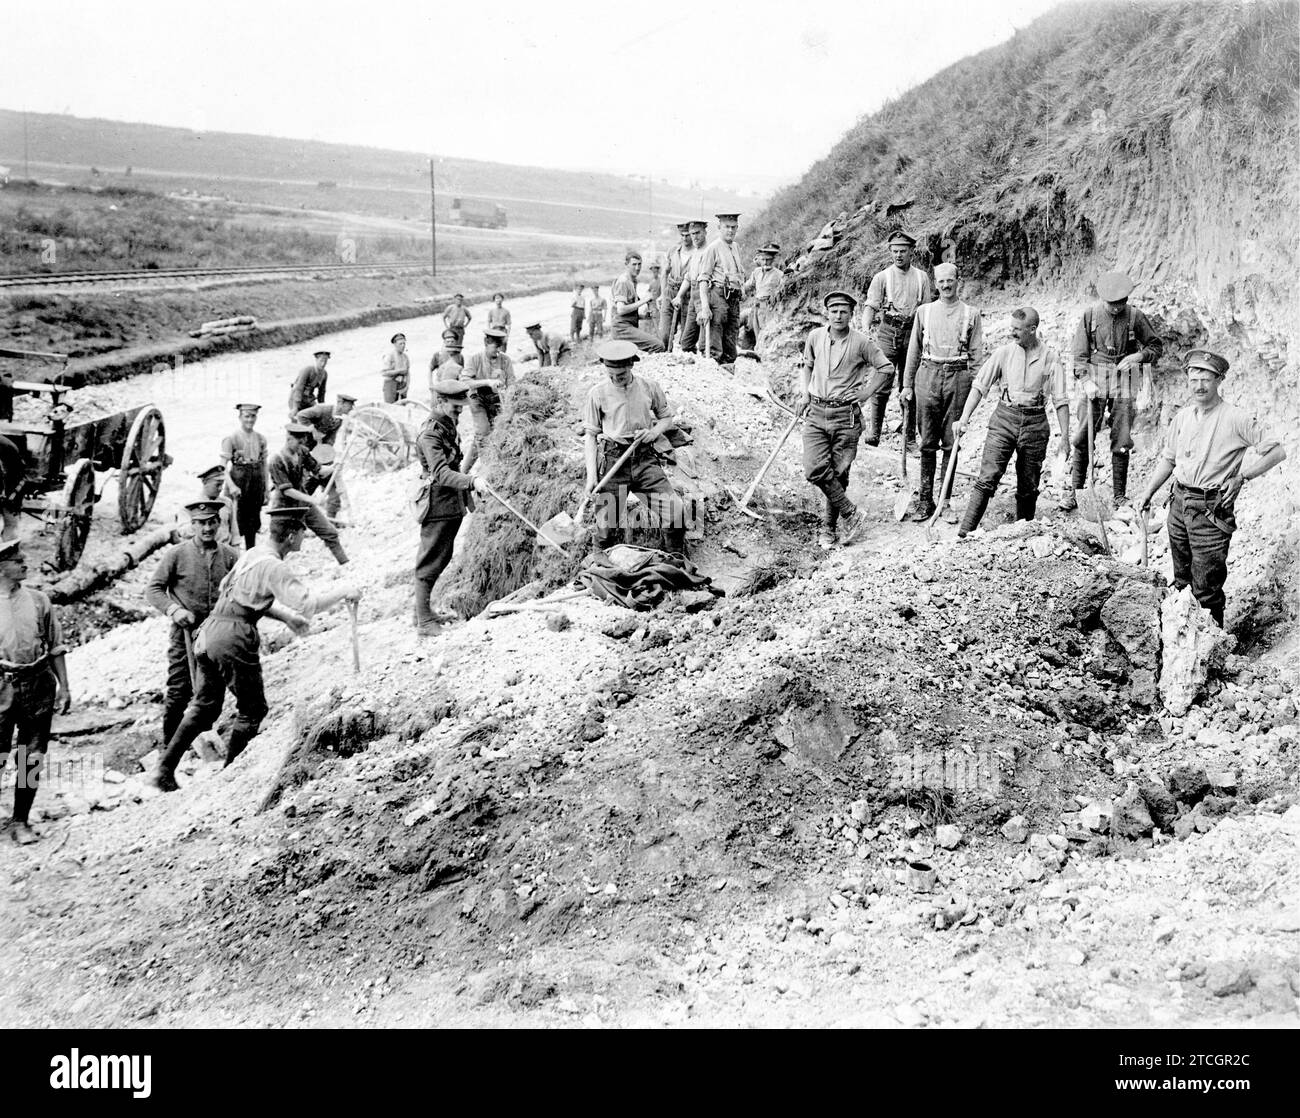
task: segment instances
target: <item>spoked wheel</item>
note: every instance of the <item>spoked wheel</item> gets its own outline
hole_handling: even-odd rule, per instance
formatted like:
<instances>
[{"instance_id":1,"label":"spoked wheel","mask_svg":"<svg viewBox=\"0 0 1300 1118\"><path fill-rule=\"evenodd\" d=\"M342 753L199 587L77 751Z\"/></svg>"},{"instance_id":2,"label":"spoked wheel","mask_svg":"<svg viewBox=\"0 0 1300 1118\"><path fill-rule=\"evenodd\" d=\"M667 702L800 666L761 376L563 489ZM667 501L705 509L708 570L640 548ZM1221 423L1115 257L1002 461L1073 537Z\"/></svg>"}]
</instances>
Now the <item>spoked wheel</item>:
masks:
<instances>
[{"instance_id":1,"label":"spoked wheel","mask_svg":"<svg viewBox=\"0 0 1300 1118\"><path fill-rule=\"evenodd\" d=\"M95 479L93 465L89 459L82 458L78 460L68 472L57 511L58 521L56 529L55 565L58 570L68 570L76 566L84 550L90 530L95 502Z\"/></svg>"},{"instance_id":2,"label":"spoked wheel","mask_svg":"<svg viewBox=\"0 0 1300 1118\"><path fill-rule=\"evenodd\" d=\"M144 525L154 505L161 483L163 471L170 461L165 452L166 441L165 426L161 412L157 407L150 405L142 409L135 418L123 450L118 481L119 485L118 506L123 535L135 532Z\"/></svg>"},{"instance_id":3,"label":"spoked wheel","mask_svg":"<svg viewBox=\"0 0 1300 1118\"><path fill-rule=\"evenodd\" d=\"M409 459L409 446L402 425L376 407L358 409L349 415L349 424L343 456L348 463L366 473L390 472L403 468Z\"/></svg>"}]
</instances>

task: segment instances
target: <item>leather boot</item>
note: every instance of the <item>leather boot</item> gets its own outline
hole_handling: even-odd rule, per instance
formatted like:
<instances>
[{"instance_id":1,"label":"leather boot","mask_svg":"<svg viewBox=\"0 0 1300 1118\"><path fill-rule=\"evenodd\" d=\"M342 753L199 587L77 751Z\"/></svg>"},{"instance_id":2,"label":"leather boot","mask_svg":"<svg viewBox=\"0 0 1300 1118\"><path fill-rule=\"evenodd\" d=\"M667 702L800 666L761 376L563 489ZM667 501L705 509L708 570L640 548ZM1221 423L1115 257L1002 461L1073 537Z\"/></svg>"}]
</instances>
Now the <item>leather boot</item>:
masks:
<instances>
[{"instance_id":1,"label":"leather boot","mask_svg":"<svg viewBox=\"0 0 1300 1118\"><path fill-rule=\"evenodd\" d=\"M414 619L417 629L436 620L430 604L431 595L434 585L434 580L416 578L415 583Z\"/></svg>"},{"instance_id":2,"label":"leather boot","mask_svg":"<svg viewBox=\"0 0 1300 1118\"><path fill-rule=\"evenodd\" d=\"M989 502L989 495L978 489L974 489L971 493L958 530L958 537L963 538L976 528L980 522Z\"/></svg>"},{"instance_id":3,"label":"leather boot","mask_svg":"<svg viewBox=\"0 0 1300 1118\"><path fill-rule=\"evenodd\" d=\"M1072 480L1072 489L1076 491L1085 489L1088 469L1087 456L1087 446L1075 448L1071 464Z\"/></svg>"},{"instance_id":4,"label":"leather boot","mask_svg":"<svg viewBox=\"0 0 1300 1118\"><path fill-rule=\"evenodd\" d=\"M1116 504L1124 503L1127 499L1127 482L1130 457L1128 452L1113 452L1112 457L1112 464L1113 476L1112 483L1114 500Z\"/></svg>"},{"instance_id":5,"label":"leather boot","mask_svg":"<svg viewBox=\"0 0 1300 1118\"><path fill-rule=\"evenodd\" d=\"M928 521L935 511L933 492L936 467L936 452L922 450L920 462L920 475L915 506L911 519L918 521Z\"/></svg>"},{"instance_id":6,"label":"leather boot","mask_svg":"<svg viewBox=\"0 0 1300 1118\"><path fill-rule=\"evenodd\" d=\"M1036 505L1038 496L1036 492L1025 495L1017 493L1016 500L1016 519L1029 521L1035 518Z\"/></svg>"}]
</instances>

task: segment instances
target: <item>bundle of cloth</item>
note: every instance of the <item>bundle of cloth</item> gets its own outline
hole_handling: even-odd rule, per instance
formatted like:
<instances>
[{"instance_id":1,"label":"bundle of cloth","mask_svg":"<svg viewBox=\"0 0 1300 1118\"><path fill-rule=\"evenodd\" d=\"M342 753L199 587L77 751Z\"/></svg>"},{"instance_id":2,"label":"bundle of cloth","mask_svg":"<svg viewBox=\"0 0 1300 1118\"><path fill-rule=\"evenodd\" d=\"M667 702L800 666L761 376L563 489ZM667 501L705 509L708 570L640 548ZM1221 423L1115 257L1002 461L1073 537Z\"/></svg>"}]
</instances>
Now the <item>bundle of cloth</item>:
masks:
<instances>
[{"instance_id":1,"label":"bundle of cloth","mask_svg":"<svg viewBox=\"0 0 1300 1118\"><path fill-rule=\"evenodd\" d=\"M597 598L635 610L650 610L657 606L670 591L707 590L719 598L723 593L686 558L660 550L621 545L604 551L596 550L584 560L576 578Z\"/></svg>"}]
</instances>

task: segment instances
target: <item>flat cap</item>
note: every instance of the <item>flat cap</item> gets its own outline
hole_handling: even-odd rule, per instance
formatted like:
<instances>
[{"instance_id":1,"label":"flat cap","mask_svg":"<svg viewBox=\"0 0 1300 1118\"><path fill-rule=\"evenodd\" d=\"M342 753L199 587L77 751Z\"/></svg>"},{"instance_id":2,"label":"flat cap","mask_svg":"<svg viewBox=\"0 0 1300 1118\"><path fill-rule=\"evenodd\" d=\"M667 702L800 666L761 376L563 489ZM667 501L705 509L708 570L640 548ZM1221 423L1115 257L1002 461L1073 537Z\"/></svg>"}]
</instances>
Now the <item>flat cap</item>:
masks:
<instances>
[{"instance_id":1,"label":"flat cap","mask_svg":"<svg viewBox=\"0 0 1300 1118\"><path fill-rule=\"evenodd\" d=\"M770 242L756 251L763 253L779 254L780 250L780 247L778 243Z\"/></svg>"},{"instance_id":2,"label":"flat cap","mask_svg":"<svg viewBox=\"0 0 1300 1118\"><path fill-rule=\"evenodd\" d=\"M0 541L0 561L11 560L16 558L21 548L21 541L15 538L10 540Z\"/></svg>"},{"instance_id":3,"label":"flat cap","mask_svg":"<svg viewBox=\"0 0 1300 1118\"><path fill-rule=\"evenodd\" d=\"M708 222L702 219L693 219L690 223L690 227L693 232L696 229L707 229Z\"/></svg>"},{"instance_id":4,"label":"flat cap","mask_svg":"<svg viewBox=\"0 0 1300 1118\"><path fill-rule=\"evenodd\" d=\"M187 503L184 507L192 521L206 520L217 518L223 506L222 502L213 500L200 500Z\"/></svg>"},{"instance_id":5,"label":"flat cap","mask_svg":"<svg viewBox=\"0 0 1300 1118\"><path fill-rule=\"evenodd\" d=\"M294 524L301 524L307 511L306 506L300 505L280 505L267 510L266 514L274 524L278 522Z\"/></svg>"},{"instance_id":6,"label":"flat cap","mask_svg":"<svg viewBox=\"0 0 1300 1118\"><path fill-rule=\"evenodd\" d=\"M209 467L197 473L197 477L201 480L205 480L211 477L225 472L224 466L217 464Z\"/></svg>"},{"instance_id":7,"label":"flat cap","mask_svg":"<svg viewBox=\"0 0 1300 1118\"><path fill-rule=\"evenodd\" d=\"M458 292L452 297L459 299L463 299L464 297L463 293Z\"/></svg>"},{"instance_id":8,"label":"flat cap","mask_svg":"<svg viewBox=\"0 0 1300 1118\"><path fill-rule=\"evenodd\" d=\"M541 324L539 320L533 320L524 327L527 330L541 329Z\"/></svg>"},{"instance_id":9,"label":"flat cap","mask_svg":"<svg viewBox=\"0 0 1300 1118\"><path fill-rule=\"evenodd\" d=\"M1124 273L1115 271L1104 273L1098 277L1095 284L1098 295L1103 301L1114 302L1126 299L1133 289L1134 285L1130 279Z\"/></svg>"},{"instance_id":10,"label":"flat cap","mask_svg":"<svg viewBox=\"0 0 1300 1118\"><path fill-rule=\"evenodd\" d=\"M737 221L741 215L740 211L733 213L719 213L715 214L716 219L720 221Z\"/></svg>"},{"instance_id":11,"label":"flat cap","mask_svg":"<svg viewBox=\"0 0 1300 1118\"><path fill-rule=\"evenodd\" d=\"M314 357L324 356L329 357L331 356L331 351L322 349L313 352Z\"/></svg>"},{"instance_id":12,"label":"flat cap","mask_svg":"<svg viewBox=\"0 0 1300 1118\"><path fill-rule=\"evenodd\" d=\"M857 298L850 293L840 290L835 290L826 294L823 299L823 304L828 310L831 305L838 303L847 303L852 307L856 307L858 303Z\"/></svg>"},{"instance_id":13,"label":"flat cap","mask_svg":"<svg viewBox=\"0 0 1300 1118\"><path fill-rule=\"evenodd\" d=\"M507 332L503 329L499 327L490 327L484 330L484 338L490 338L502 341L506 340L508 336Z\"/></svg>"},{"instance_id":14,"label":"flat cap","mask_svg":"<svg viewBox=\"0 0 1300 1118\"><path fill-rule=\"evenodd\" d=\"M296 422L292 422L285 425L285 430L288 434L300 437L313 434L315 429L308 424Z\"/></svg>"},{"instance_id":15,"label":"flat cap","mask_svg":"<svg viewBox=\"0 0 1300 1118\"><path fill-rule=\"evenodd\" d=\"M1188 369L1197 368L1208 370L1221 377L1226 374L1230 366L1229 361L1220 355L1206 349L1196 349L1189 352L1187 363Z\"/></svg>"},{"instance_id":16,"label":"flat cap","mask_svg":"<svg viewBox=\"0 0 1300 1118\"><path fill-rule=\"evenodd\" d=\"M897 229L890 237L888 241L888 246L901 245L908 247L914 247L916 244L916 239L905 231L901 229Z\"/></svg>"},{"instance_id":17,"label":"flat cap","mask_svg":"<svg viewBox=\"0 0 1300 1118\"><path fill-rule=\"evenodd\" d=\"M460 337L456 331L449 328L443 331L441 337L445 341L459 341Z\"/></svg>"},{"instance_id":18,"label":"flat cap","mask_svg":"<svg viewBox=\"0 0 1300 1118\"><path fill-rule=\"evenodd\" d=\"M956 278L958 274L958 270L956 264L951 262L941 262L934 267L934 277L936 281L942 278Z\"/></svg>"},{"instance_id":19,"label":"flat cap","mask_svg":"<svg viewBox=\"0 0 1300 1118\"><path fill-rule=\"evenodd\" d=\"M455 379L444 379L433 382L431 389L433 393L439 396L451 399L462 399L466 397L470 387L465 383Z\"/></svg>"},{"instance_id":20,"label":"flat cap","mask_svg":"<svg viewBox=\"0 0 1300 1118\"><path fill-rule=\"evenodd\" d=\"M656 271L661 270L661 264L657 261L653 261L649 266L652 271Z\"/></svg>"},{"instance_id":21,"label":"flat cap","mask_svg":"<svg viewBox=\"0 0 1300 1118\"><path fill-rule=\"evenodd\" d=\"M338 393L335 400L339 403L357 403L357 396L346 393Z\"/></svg>"},{"instance_id":22,"label":"flat cap","mask_svg":"<svg viewBox=\"0 0 1300 1118\"><path fill-rule=\"evenodd\" d=\"M261 410L262 405L255 403L239 403L235 405L237 412L250 411L255 413Z\"/></svg>"},{"instance_id":23,"label":"flat cap","mask_svg":"<svg viewBox=\"0 0 1300 1118\"><path fill-rule=\"evenodd\" d=\"M596 356L607 365L621 365L628 364L640 360L640 354L635 344L631 341L611 339L602 343L596 350Z\"/></svg>"},{"instance_id":24,"label":"flat cap","mask_svg":"<svg viewBox=\"0 0 1300 1118\"><path fill-rule=\"evenodd\" d=\"M324 466L333 464L336 457L336 452L334 447L328 444L319 444L312 451L312 456L318 465Z\"/></svg>"},{"instance_id":25,"label":"flat cap","mask_svg":"<svg viewBox=\"0 0 1300 1118\"><path fill-rule=\"evenodd\" d=\"M390 344L394 344L400 339L405 340L407 336L403 333L399 332L390 337Z\"/></svg>"},{"instance_id":26,"label":"flat cap","mask_svg":"<svg viewBox=\"0 0 1300 1118\"><path fill-rule=\"evenodd\" d=\"M681 232L687 231L692 223L689 219L675 222L675 227Z\"/></svg>"}]
</instances>

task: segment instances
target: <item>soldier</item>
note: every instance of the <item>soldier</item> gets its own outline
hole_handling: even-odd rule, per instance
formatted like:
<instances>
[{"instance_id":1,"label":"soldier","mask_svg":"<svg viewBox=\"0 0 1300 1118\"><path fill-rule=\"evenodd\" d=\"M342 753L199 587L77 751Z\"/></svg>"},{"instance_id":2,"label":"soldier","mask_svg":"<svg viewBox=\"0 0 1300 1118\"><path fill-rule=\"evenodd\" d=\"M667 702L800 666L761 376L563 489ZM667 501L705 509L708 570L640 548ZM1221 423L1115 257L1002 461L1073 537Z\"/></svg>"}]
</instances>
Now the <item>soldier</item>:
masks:
<instances>
[{"instance_id":1,"label":"soldier","mask_svg":"<svg viewBox=\"0 0 1300 1118\"><path fill-rule=\"evenodd\" d=\"M499 292L493 295L493 306L487 311L487 323L489 327L496 327L505 332L507 345L512 321L512 317L510 311L504 307L504 295Z\"/></svg>"},{"instance_id":2,"label":"soldier","mask_svg":"<svg viewBox=\"0 0 1300 1118\"><path fill-rule=\"evenodd\" d=\"M340 512L343 493L341 479L335 479L334 484L329 486L329 476L341 467L334 459L336 437L344 422L345 417L352 412L357 397L339 392L333 405L320 404L301 410L295 418L296 422L308 424L313 430L306 448L319 465L332 467L330 474L306 477L306 492L313 493L323 486L328 485L325 510L327 516L333 521ZM328 454L318 451L318 447L330 447Z\"/></svg>"},{"instance_id":3,"label":"soldier","mask_svg":"<svg viewBox=\"0 0 1300 1118\"><path fill-rule=\"evenodd\" d=\"M340 542L338 530L321 509L311 498L307 490L309 483L314 489L322 478L322 469L307 449L307 441L314 430L306 424L295 422L285 426L286 437L283 449L270 459L269 470L272 509L288 506L303 508L303 522L324 544L340 565L347 564L348 558Z\"/></svg>"},{"instance_id":4,"label":"soldier","mask_svg":"<svg viewBox=\"0 0 1300 1118\"><path fill-rule=\"evenodd\" d=\"M268 470L268 445L264 435L254 430L260 405L248 403L236 404L240 429L222 439L220 456L226 467L226 489L233 499L235 508L235 526L242 537L246 549L252 549L261 526L261 511L270 488Z\"/></svg>"},{"instance_id":5,"label":"soldier","mask_svg":"<svg viewBox=\"0 0 1300 1118\"><path fill-rule=\"evenodd\" d=\"M22 494L26 473L23 457L16 444L7 438L0 436L0 541L16 538L22 506Z\"/></svg>"},{"instance_id":6,"label":"soldier","mask_svg":"<svg viewBox=\"0 0 1300 1118\"><path fill-rule=\"evenodd\" d=\"M811 331L806 339L795 410L806 415L803 440L803 466L806 479L822 491L826 504L818 545L829 550L838 542L850 544L865 528L865 517L847 497L849 477L863 431L861 403L869 399L870 383L880 375L893 372L889 361L869 336L851 328L850 321L858 300L844 291L831 291L823 299L828 325Z\"/></svg>"},{"instance_id":7,"label":"soldier","mask_svg":"<svg viewBox=\"0 0 1300 1118\"><path fill-rule=\"evenodd\" d=\"M570 341L575 342L581 340L583 323L585 318L586 308L586 302L583 285L579 282L574 284L574 291L571 303L570 332Z\"/></svg>"},{"instance_id":8,"label":"soldier","mask_svg":"<svg viewBox=\"0 0 1300 1118\"><path fill-rule=\"evenodd\" d=\"M664 348L658 337L640 329L638 325L640 309L651 301L651 295L638 299L637 281L642 265L642 256L634 251L629 251L625 256L626 271L614 282L611 295L613 302L612 334L614 339L632 342L639 349L647 352L662 353Z\"/></svg>"},{"instance_id":9,"label":"soldier","mask_svg":"<svg viewBox=\"0 0 1300 1118\"><path fill-rule=\"evenodd\" d=\"M186 505L194 531L193 538L174 545L159 562L145 592L147 602L172 621L169 638L162 739L164 745L171 740L192 697L195 670L192 637L194 631L208 616L216 602L221 581L238 560L238 552L218 540L220 502L201 499Z\"/></svg>"},{"instance_id":10,"label":"soldier","mask_svg":"<svg viewBox=\"0 0 1300 1118\"><path fill-rule=\"evenodd\" d=\"M1041 472L1050 433L1046 405L1055 406L1063 437L1069 437L1069 410L1062 366L1056 350L1036 337L1040 318L1034 308L1024 307L1012 313L1014 341L998 347L984 363L976 377L960 418L953 426L954 434L959 437L982 398L1001 384L998 406L989 420L979 478L973 487L957 535L962 539L977 527L1014 452L1017 478L1016 517L1022 520L1034 520Z\"/></svg>"},{"instance_id":11,"label":"soldier","mask_svg":"<svg viewBox=\"0 0 1300 1118\"><path fill-rule=\"evenodd\" d=\"M642 325L645 330L655 336L659 336L658 308L662 297L663 288L661 280L662 267L658 261L653 261L650 266L651 277L648 286L648 294L651 300L641 309L641 317L644 321Z\"/></svg>"},{"instance_id":12,"label":"soldier","mask_svg":"<svg viewBox=\"0 0 1300 1118\"><path fill-rule=\"evenodd\" d=\"M308 631L311 617L343 601L357 602L361 592L343 582L320 594L312 594L284 560L285 555L300 550L304 532L305 505L281 505L269 511L270 526L266 542L241 555L222 584L211 613L194 638L195 670L194 694L147 784L162 792L178 789L174 774L179 761L197 737L214 726L220 714L227 688L235 698L236 710L226 745L225 766L232 764L257 734L267 711L259 653L258 620L268 616L289 626L297 635Z\"/></svg>"},{"instance_id":13,"label":"soldier","mask_svg":"<svg viewBox=\"0 0 1300 1118\"><path fill-rule=\"evenodd\" d=\"M214 502L218 507L218 525L216 537L217 541L225 545L232 545L235 540L234 523L235 517L233 499L225 492L226 468L224 464L217 464L197 474L201 487L199 499Z\"/></svg>"},{"instance_id":14,"label":"soldier","mask_svg":"<svg viewBox=\"0 0 1300 1118\"><path fill-rule=\"evenodd\" d=\"M443 347L431 357L429 368L429 382L431 398L431 404L436 403L436 396L433 392L433 385L440 380L460 375L456 370L463 369L464 363L462 343L456 332L449 329L442 334Z\"/></svg>"},{"instance_id":15,"label":"soldier","mask_svg":"<svg viewBox=\"0 0 1300 1118\"><path fill-rule=\"evenodd\" d=\"M501 409L502 402L497 390L506 388L514 384L516 379L511 361L504 351L505 332L493 326L484 331L484 348L482 352L471 356L459 375L461 381L479 381L469 392L468 405L474 429L474 435L464 463L464 472L468 473L479 458L490 436L495 420Z\"/></svg>"},{"instance_id":16,"label":"soldier","mask_svg":"<svg viewBox=\"0 0 1300 1118\"><path fill-rule=\"evenodd\" d=\"M908 350L901 398L907 406L914 406L919 416L921 442L919 487L912 520L929 520L935 510L933 490L939 444L944 450L941 478L946 477L953 444L952 424L962 413L972 385L971 363L981 361L983 345L981 312L958 299L958 270L954 263L937 264L934 274L940 297L938 301L922 305L917 312ZM946 507L949 494L943 494Z\"/></svg>"},{"instance_id":17,"label":"soldier","mask_svg":"<svg viewBox=\"0 0 1300 1118\"><path fill-rule=\"evenodd\" d=\"M445 329L454 333L457 344L462 344L467 327L472 318L472 314L464 304L464 294L456 293L453 298L453 304L446 309L443 316Z\"/></svg>"},{"instance_id":18,"label":"soldier","mask_svg":"<svg viewBox=\"0 0 1300 1118\"><path fill-rule=\"evenodd\" d=\"M700 337L699 311L698 272L706 247L707 223L701 220L695 220L690 223L691 246L684 255L682 283L673 301L683 324L680 339L682 352L697 351Z\"/></svg>"},{"instance_id":19,"label":"soldier","mask_svg":"<svg viewBox=\"0 0 1300 1118\"><path fill-rule=\"evenodd\" d=\"M885 412L895 379L901 391L914 316L918 307L935 298L928 274L912 264L916 240L904 231L898 229L888 241L893 263L872 278L866 299L864 329L869 333L875 325L877 344L894 365L895 375L888 379L878 378L874 385L866 439L869 445L877 445L883 430ZM908 447L914 447L916 440L916 417L914 405L901 401L903 413L903 437Z\"/></svg>"},{"instance_id":20,"label":"soldier","mask_svg":"<svg viewBox=\"0 0 1300 1118\"><path fill-rule=\"evenodd\" d=\"M659 321L660 327L660 339L666 350L671 352L675 336L680 332L681 316L674 298L681 285L684 274L685 256L691 246L690 222L684 221L675 224L681 239L678 245L669 250L665 269Z\"/></svg>"},{"instance_id":21,"label":"soldier","mask_svg":"<svg viewBox=\"0 0 1300 1118\"><path fill-rule=\"evenodd\" d=\"M559 366L563 358L571 353L569 341L559 335L543 331L539 320L534 320L524 328L534 347L536 353L527 355L521 360L526 361L538 360L541 367Z\"/></svg>"},{"instance_id":22,"label":"soldier","mask_svg":"<svg viewBox=\"0 0 1300 1118\"><path fill-rule=\"evenodd\" d=\"M600 293L599 285L593 283L591 287L592 295L588 306L589 337L593 342L599 337L604 336L604 319L607 303Z\"/></svg>"},{"instance_id":23,"label":"soldier","mask_svg":"<svg viewBox=\"0 0 1300 1118\"><path fill-rule=\"evenodd\" d=\"M422 486L416 499L421 528L415 566L415 627L420 638L433 635L450 617L436 615L429 602L434 586L452 558L455 539L464 517L473 507L468 498L471 491L486 495L486 482L460 471L461 449L458 434L458 420L474 382L451 379L433 383L435 403L417 438L417 447L421 455Z\"/></svg>"},{"instance_id":24,"label":"soldier","mask_svg":"<svg viewBox=\"0 0 1300 1118\"><path fill-rule=\"evenodd\" d=\"M1141 310L1127 306L1133 284L1122 272L1109 272L1098 277L1096 287L1100 301L1085 309L1075 334L1073 349L1075 379L1086 377L1078 408L1078 425L1074 435L1071 486L1062 496L1061 504L1066 510L1078 507L1075 491L1084 488L1087 476L1087 409L1091 406L1094 430L1099 432L1109 409L1113 497L1117 504L1126 503L1129 456L1133 444L1131 430L1134 414L1136 372L1160 359L1164 345ZM1150 373L1144 372L1142 388L1151 392Z\"/></svg>"},{"instance_id":25,"label":"soldier","mask_svg":"<svg viewBox=\"0 0 1300 1118\"><path fill-rule=\"evenodd\" d=\"M756 265L744 285L743 293L753 293L754 299L750 313L750 326L755 342L770 317L777 293L784 278L784 272L774 264L779 251L779 244L769 243L756 252Z\"/></svg>"},{"instance_id":26,"label":"soldier","mask_svg":"<svg viewBox=\"0 0 1300 1118\"><path fill-rule=\"evenodd\" d=\"M612 340L600 346L597 353L609 377L589 390L582 412L585 435L586 491L589 495L633 442L637 448L602 490L610 495L596 504L596 546L607 549L617 542L619 530L626 522L626 500L628 491L643 495L662 528L664 550L686 556L685 507L663 471L654 442L675 424L663 391L656 381L633 375L632 365L640 359L636 346L630 341Z\"/></svg>"},{"instance_id":27,"label":"soldier","mask_svg":"<svg viewBox=\"0 0 1300 1118\"><path fill-rule=\"evenodd\" d=\"M407 340L405 335L399 332L390 339L390 351L384 355L382 367L382 397L386 403L407 399L409 387L410 358L406 352Z\"/></svg>"},{"instance_id":28,"label":"soldier","mask_svg":"<svg viewBox=\"0 0 1300 1118\"><path fill-rule=\"evenodd\" d=\"M323 403L325 399L327 378L326 366L331 354L326 349L314 352L314 364L306 366L299 372L289 394L288 409L290 418L296 415L298 411L315 403Z\"/></svg>"},{"instance_id":29,"label":"soldier","mask_svg":"<svg viewBox=\"0 0 1300 1118\"><path fill-rule=\"evenodd\" d=\"M1222 628L1226 601L1224 590L1230 541L1236 528L1235 503L1245 483L1257 478L1287 458L1284 447L1244 410L1222 399L1219 391L1230 362L1218 354L1203 349L1190 351L1186 376L1193 401L1181 409L1172 422L1154 472L1139 499L1139 506L1145 513L1155 495L1172 474L1174 481L1167 526L1174 571L1174 587L1180 590L1190 585L1197 601ZM1259 458L1249 467L1242 466L1249 447L1254 447Z\"/></svg>"},{"instance_id":30,"label":"soldier","mask_svg":"<svg viewBox=\"0 0 1300 1118\"><path fill-rule=\"evenodd\" d=\"M741 291L745 278L734 242L738 229L739 213L715 214L719 223L720 237L707 246L696 272L699 295L698 317L701 327L709 326L710 354L729 373L734 373L740 320Z\"/></svg>"},{"instance_id":31,"label":"soldier","mask_svg":"<svg viewBox=\"0 0 1300 1118\"><path fill-rule=\"evenodd\" d=\"M46 594L22 586L28 570L22 546L18 540L0 541L0 773L16 743L16 775L12 819L7 828L13 841L25 846L39 839L28 822L43 769L53 713L67 713L72 703L65 663L65 650L61 628Z\"/></svg>"}]
</instances>

